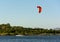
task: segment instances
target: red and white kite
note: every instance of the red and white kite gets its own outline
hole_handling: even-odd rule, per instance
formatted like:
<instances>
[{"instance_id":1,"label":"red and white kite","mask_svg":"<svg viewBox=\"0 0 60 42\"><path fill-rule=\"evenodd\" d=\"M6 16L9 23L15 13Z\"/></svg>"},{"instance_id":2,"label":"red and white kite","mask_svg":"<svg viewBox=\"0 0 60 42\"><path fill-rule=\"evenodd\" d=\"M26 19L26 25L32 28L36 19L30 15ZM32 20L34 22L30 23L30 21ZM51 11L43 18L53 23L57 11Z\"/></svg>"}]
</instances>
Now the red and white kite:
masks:
<instances>
[{"instance_id":1,"label":"red and white kite","mask_svg":"<svg viewBox=\"0 0 60 42\"><path fill-rule=\"evenodd\" d=\"M41 14L42 8L41 6L37 6L39 14L40 12Z\"/></svg>"}]
</instances>

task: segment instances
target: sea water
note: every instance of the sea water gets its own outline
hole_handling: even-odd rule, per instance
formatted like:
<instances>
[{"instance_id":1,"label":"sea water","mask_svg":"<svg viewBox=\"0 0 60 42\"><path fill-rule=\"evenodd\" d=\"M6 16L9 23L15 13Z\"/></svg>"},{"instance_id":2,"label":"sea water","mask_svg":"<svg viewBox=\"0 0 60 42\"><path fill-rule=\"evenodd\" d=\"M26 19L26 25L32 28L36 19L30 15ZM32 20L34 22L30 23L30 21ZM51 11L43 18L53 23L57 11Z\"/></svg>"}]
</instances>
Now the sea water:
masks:
<instances>
[{"instance_id":1,"label":"sea water","mask_svg":"<svg viewBox=\"0 0 60 42\"><path fill-rule=\"evenodd\" d=\"M0 42L60 42L60 36L56 36L58 35L54 36L0 36Z\"/></svg>"}]
</instances>

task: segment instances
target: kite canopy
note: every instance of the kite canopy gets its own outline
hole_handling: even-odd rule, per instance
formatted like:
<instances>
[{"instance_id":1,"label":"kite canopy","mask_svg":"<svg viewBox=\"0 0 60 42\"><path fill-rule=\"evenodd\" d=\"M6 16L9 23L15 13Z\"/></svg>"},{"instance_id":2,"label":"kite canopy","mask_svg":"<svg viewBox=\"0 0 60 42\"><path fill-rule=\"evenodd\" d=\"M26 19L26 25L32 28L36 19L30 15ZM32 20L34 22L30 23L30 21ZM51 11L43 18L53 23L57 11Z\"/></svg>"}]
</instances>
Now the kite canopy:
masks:
<instances>
[{"instance_id":1,"label":"kite canopy","mask_svg":"<svg viewBox=\"0 0 60 42\"><path fill-rule=\"evenodd\" d=\"M42 8L41 6L37 6L39 14L40 12L41 14Z\"/></svg>"}]
</instances>

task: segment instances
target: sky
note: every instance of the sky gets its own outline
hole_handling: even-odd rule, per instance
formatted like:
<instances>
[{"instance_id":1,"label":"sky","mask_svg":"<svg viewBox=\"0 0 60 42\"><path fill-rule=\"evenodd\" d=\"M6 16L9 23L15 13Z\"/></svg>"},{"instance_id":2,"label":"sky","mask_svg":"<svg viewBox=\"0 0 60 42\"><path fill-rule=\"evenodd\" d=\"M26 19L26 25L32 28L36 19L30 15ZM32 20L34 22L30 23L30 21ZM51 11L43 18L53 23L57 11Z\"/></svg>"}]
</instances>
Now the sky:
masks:
<instances>
[{"instance_id":1,"label":"sky","mask_svg":"<svg viewBox=\"0 0 60 42\"><path fill-rule=\"evenodd\" d=\"M4 24L9 23L13 26L20 26L27 27L31 27L36 28L34 27L45 28L51 28L60 27L60 0L0 0L0 24ZM41 6L42 8L42 12L40 13L38 13L38 11L37 6Z\"/></svg>"}]
</instances>

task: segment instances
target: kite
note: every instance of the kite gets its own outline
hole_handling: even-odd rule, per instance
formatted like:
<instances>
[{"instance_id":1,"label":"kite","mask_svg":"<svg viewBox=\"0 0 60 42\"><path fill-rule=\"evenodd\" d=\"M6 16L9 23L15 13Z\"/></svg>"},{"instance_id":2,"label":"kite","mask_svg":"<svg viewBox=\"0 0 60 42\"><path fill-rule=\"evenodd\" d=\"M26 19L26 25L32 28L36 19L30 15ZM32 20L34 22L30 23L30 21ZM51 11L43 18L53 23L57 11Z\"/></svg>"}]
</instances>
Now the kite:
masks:
<instances>
[{"instance_id":1,"label":"kite","mask_svg":"<svg viewBox=\"0 0 60 42\"><path fill-rule=\"evenodd\" d=\"M41 14L42 8L41 6L37 6L39 14L40 12Z\"/></svg>"}]
</instances>

